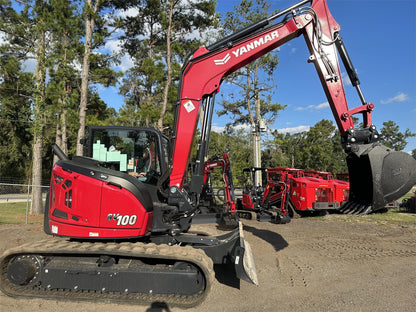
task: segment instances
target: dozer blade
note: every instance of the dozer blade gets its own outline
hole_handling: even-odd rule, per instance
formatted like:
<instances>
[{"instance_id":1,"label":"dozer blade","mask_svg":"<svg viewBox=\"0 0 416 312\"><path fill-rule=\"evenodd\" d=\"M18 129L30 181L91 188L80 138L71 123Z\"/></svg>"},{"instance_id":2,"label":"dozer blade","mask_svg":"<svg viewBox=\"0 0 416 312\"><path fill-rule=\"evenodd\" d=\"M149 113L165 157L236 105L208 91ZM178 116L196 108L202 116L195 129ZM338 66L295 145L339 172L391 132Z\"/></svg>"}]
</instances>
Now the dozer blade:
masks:
<instances>
[{"instance_id":1,"label":"dozer blade","mask_svg":"<svg viewBox=\"0 0 416 312\"><path fill-rule=\"evenodd\" d=\"M225 264L233 266L233 269L237 278L253 284L258 285L258 280L254 260L252 253L250 244L244 239L243 226L241 222L239 221L237 226L233 230L221 235L215 236L211 236L209 233L205 232L206 236L203 238L204 230L198 231L200 235L197 239L198 244L193 247L203 249L208 257L212 259L214 264ZM184 243L195 242L195 235L180 234L175 237L179 242ZM205 245L200 244L202 240L204 240L208 243ZM194 232L196 229L194 226Z\"/></svg>"},{"instance_id":2,"label":"dozer blade","mask_svg":"<svg viewBox=\"0 0 416 312\"><path fill-rule=\"evenodd\" d=\"M254 284L258 286L258 280L255 266L250 244L245 241L243 233L243 227L241 222L239 222L239 228L240 246L236 248L234 261L236 272L238 278Z\"/></svg>"},{"instance_id":3,"label":"dozer blade","mask_svg":"<svg viewBox=\"0 0 416 312\"><path fill-rule=\"evenodd\" d=\"M365 144L355 145L353 150L347 157L347 162L349 170L350 188L349 201L340 208L341 213L360 214L367 214L384 208L389 203L399 198L408 192L416 183L416 160L410 155L406 153L394 151L378 143L373 144Z\"/></svg>"}]
</instances>

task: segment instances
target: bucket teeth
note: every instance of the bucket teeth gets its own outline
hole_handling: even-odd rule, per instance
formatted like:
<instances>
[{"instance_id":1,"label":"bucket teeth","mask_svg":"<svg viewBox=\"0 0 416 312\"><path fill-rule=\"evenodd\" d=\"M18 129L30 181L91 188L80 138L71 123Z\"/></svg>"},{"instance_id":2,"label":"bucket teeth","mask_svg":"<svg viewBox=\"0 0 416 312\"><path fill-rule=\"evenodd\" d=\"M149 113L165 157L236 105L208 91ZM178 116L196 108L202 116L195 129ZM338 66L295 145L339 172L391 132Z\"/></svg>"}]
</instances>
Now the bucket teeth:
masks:
<instances>
[{"instance_id":1,"label":"bucket teeth","mask_svg":"<svg viewBox=\"0 0 416 312\"><path fill-rule=\"evenodd\" d=\"M356 215L363 214L361 213L365 210L366 206L364 205L359 204L361 203L355 203L354 208L348 213L351 214Z\"/></svg>"},{"instance_id":2,"label":"bucket teeth","mask_svg":"<svg viewBox=\"0 0 416 312\"><path fill-rule=\"evenodd\" d=\"M351 210L352 211L355 206L355 203L353 202L348 202L344 203L339 209L339 213L340 212L344 214L348 214Z\"/></svg>"},{"instance_id":3,"label":"bucket teeth","mask_svg":"<svg viewBox=\"0 0 416 312\"><path fill-rule=\"evenodd\" d=\"M365 215L372 212L372 208L371 206L367 204L363 204L359 202L353 201L346 203L342 205L338 211L343 214Z\"/></svg>"},{"instance_id":4,"label":"bucket teeth","mask_svg":"<svg viewBox=\"0 0 416 312\"><path fill-rule=\"evenodd\" d=\"M364 215L372 213L373 211L372 207L367 205L363 205L363 208L361 212L359 213L363 215Z\"/></svg>"}]
</instances>

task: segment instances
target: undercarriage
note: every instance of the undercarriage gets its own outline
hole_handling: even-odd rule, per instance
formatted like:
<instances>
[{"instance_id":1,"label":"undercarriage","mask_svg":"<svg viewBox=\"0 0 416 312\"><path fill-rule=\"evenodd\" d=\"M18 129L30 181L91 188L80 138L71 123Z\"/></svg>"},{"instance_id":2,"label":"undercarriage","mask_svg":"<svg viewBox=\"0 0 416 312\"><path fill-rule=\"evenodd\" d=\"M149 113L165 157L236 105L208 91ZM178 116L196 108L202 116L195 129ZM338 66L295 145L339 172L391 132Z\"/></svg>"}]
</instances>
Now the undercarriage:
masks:
<instances>
[{"instance_id":1,"label":"undercarriage","mask_svg":"<svg viewBox=\"0 0 416 312\"><path fill-rule=\"evenodd\" d=\"M106 301L136 304L147 304L157 301L166 303L171 306L190 307L197 305L205 298L211 287L214 276L212 260L201 250L187 246L174 246L139 243L123 243L77 242L59 238L42 240L35 244L24 245L7 251L2 257L0 267L1 271L0 284L2 291L11 296L31 298L32 297L52 299Z\"/></svg>"}]
</instances>

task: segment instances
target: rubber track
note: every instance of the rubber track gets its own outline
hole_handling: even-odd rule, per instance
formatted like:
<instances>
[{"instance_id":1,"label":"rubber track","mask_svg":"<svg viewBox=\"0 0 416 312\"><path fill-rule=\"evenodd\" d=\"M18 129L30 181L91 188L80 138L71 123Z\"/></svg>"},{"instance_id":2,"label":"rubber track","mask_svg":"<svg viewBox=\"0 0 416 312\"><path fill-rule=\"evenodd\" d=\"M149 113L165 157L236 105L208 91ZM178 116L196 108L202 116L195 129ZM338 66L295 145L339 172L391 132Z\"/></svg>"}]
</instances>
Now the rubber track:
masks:
<instances>
[{"instance_id":1,"label":"rubber track","mask_svg":"<svg viewBox=\"0 0 416 312\"><path fill-rule=\"evenodd\" d=\"M112 302L116 303L146 305L156 302L164 302L171 306L175 306L185 308L193 307L199 304L205 299L211 288L214 279L213 262L202 250L193 248L189 246L174 246L138 243L113 243L91 242L73 242L65 239L53 238L13 248L5 251L0 260L0 289L6 294L13 297L42 298L47 299L82 300ZM115 255L131 257L166 259L190 262L197 266L205 276L206 286L204 290L194 295L158 294L128 294L117 292L76 291L67 289L53 290L45 289L45 287L28 285L20 286L14 284L9 281L7 277L7 267L10 260L15 256L24 254L29 255L43 255L66 254L70 256L75 254L80 255Z\"/></svg>"}]
</instances>

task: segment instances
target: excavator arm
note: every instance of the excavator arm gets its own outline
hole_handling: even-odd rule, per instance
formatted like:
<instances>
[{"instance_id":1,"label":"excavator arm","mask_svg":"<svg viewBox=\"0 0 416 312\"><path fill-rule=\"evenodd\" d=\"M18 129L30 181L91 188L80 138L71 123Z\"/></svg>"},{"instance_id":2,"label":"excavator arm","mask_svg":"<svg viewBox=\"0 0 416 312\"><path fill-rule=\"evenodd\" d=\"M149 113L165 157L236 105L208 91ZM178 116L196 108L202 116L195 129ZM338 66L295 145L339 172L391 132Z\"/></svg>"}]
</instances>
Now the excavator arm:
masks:
<instances>
[{"instance_id":1,"label":"excavator arm","mask_svg":"<svg viewBox=\"0 0 416 312\"><path fill-rule=\"evenodd\" d=\"M341 135L344 148L348 155L347 159L350 173L352 203L348 204L345 209L360 212L367 212L381 208L385 203L401 196L416 182L416 173L414 161L402 153L391 151L378 143L379 135L370 117L375 105L366 102L359 86L360 82L346 50L339 32L340 28L332 16L327 6L326 0L304 0L287 9L253 24L209 46L197 49L182 69L175 119L172 165L170 176L170 189L182 190L186 171L188 167L191 149L201 111L204 116L201 128L201 135L197 159L197 165L192 177L191 192L198 194L203 182L203 161L207 151L215 94L219 92L220 86L225 77L296 37L303 35L310 52L309 62L314 64ZM343 62L352 84L356 88L362 104L352 109L348 107L339 67L338 54ZM362 114L364 128L355 130L352 117L356 114ZM398 159L401 163L396 165Z\"/></svg>"}]
</instances>

